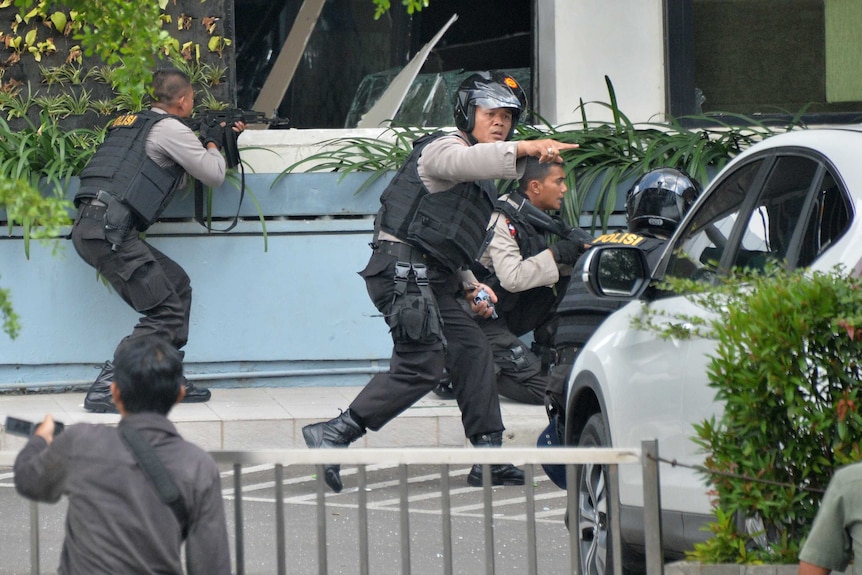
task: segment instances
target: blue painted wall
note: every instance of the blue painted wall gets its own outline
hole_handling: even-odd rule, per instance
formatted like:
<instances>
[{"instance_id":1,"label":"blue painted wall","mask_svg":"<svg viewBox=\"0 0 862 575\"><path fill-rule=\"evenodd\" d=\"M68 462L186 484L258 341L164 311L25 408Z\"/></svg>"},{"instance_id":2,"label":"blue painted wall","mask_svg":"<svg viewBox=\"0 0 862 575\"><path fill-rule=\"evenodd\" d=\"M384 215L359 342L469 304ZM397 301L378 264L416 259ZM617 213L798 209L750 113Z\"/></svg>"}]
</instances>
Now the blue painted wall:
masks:
<instances>
[{"instance_id":1,"label":"blue painted wall","mask_svg":"<svg viewBox=\"0 0 862 575\"><path fill-rule=\"evenodd\" d=\"M190 192L175 199L160 221L147 232L150 242L184 267L192 280L193 293L190 334L185 361L188 378L211 386L364 385L372 374L387 367L392 344L385 323L367 297L363 281L357 274L366 264L379 196L392 174L387 173L369 185L367 174L295 173L280 177L272 173L246 175L246 195L241 204L241 222L229 233L210 232L194 221L194 198ZM130 332L138 318L76 254L70 241L61 238L55 245L31 244L31 257L27 261L20 229L13 229L12 235L0 237L0 287L10 290L23 327L16 341L0 332L0 390L81 388L90 385L103 361L110 358L117 343ZM213 192L213 228L225 229L237 212L240 195L236 178ZM617 195L610 228L624 226L624 192ZM591 226L591 213L584 212L581 225ZM74 181L66 192L71 199L78 187ZM586 204L594 204L598 193L591 191ZM52 256L56 244L62 252Z\"/></svg>"},{"instance_id":2,"label":"blue painted wall","mask_svg":"<svg viewBox=\"0 0 862 575\"><path fill-rule=\"evenodd\" d=\"M266 243L255 203L247 193L242 205L243 220L229 233L209 233L193 220L193 199L190 194L176 199L162 221L147 231L150 242L182 265L191 277L193 289L190 336L186 351L186 369L191 380L207 380L207 385L359 385L388 363L391 344L385 324L369 301L358 272L365 266L379 195L391 173L364 191L356 191L367 176L351 175L340 181L332 174L291 174L274 184L275 174L246 175L246 185L266 217ZM120 339L130 332L138 316L97 279L96 273L77 256L70 240L57 240L63 253L52 256L53 246L32 243L30 260L26 259L20 230L14 229L11 237L0 238L0 286L11 290L15 311L21 316L22 332L15 341L0 332L0 389L43 388L57 389L89 385ZM224 228L236 212L239 193L235 185L227 183L214 192L213 215L229 219L214 222L215 229Z\"/></svg>"}]
</instances>

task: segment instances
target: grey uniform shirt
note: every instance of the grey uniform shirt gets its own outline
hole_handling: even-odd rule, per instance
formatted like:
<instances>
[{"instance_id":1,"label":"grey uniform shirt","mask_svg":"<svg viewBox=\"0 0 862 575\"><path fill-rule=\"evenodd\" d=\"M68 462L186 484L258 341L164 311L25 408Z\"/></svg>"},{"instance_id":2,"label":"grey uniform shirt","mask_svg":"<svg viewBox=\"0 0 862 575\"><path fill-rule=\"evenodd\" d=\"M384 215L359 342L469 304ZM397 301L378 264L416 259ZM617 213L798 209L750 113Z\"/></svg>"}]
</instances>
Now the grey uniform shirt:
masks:
<instances>
[{"instance_id":1,"label":"grey uniform shirt","mask_svg":"<svg viewBox=\"0 0 862 575\"><path fill-rule=\"evenodd\" d=\"M178 164L190 175L210 187L219 187L225 179L226 165L224 157L217 149L206 149L191 129L184 123L174 118L169 118L156 123L147 135L146 153L155 163L164 168L169 168ZM164 114L166 111L152 107L152 111Z\"/></svg>"},{"instance_id":2,"label":"grey uniform shirt","mask_svg":"<svg viewBox=\"0 0 862 575\"><path fill-rule=\"evenodd\" d=\"M35 501L56 502L64 493L68 498L65 536L58 574L183 573L181 557L182 534L179 522L169 507L160 501L154 488L138 465L115 427L89 424L74 424L56 437L50 446L41 437L33 436L18 455L14 464L15 486L20 494ZM123 425L131 425L148 441L178 486L189 515L189 530L186 542L186 567L189 574L219 575L231 573L227 532L218 466L206 452L181 438L170 420L154 412L124 416Z\"/></svg>"},{"instance_id":3,"label":"grey uniform shirt","mask_svg":"<svg viewBox=\"0 0 862 575\"><path fill-rule=\"evenodd\" d=\"M514 227L510 227L508 217L500 211L495 211L490 220L489 227L494 227L493 238L480 258L480 263L498 278L502 287L512 293L522 292L540 286L552 287L560 278L559 268L551 251L547 249L529 258L523 258L517 239L513 234ZM518 205L507 196L500 197L515 206Z\"/></svg>"},{"instance_id":4,"label":"grey uniform shirt","mask_svg":"<svg viewBox=\"0 0 862 575\"><path fill-rule=\"evenodd\" d=\"M854 556L853 574L862 575L862 462L843 467L837 471L829 483L811 530L799 555L800 560L833 571L844 571Z\"/></svg>"},{"instance_id":5,"label":"grey uniform shirt","mask_svg":"<svg viewBox=\"0 0 862 575\"><path fill-rule=\"evenodd\" d=\"M425 147L418 161L418 173L424 184L431 194L448 190L462 182L492 179L518 179L523 174L525 162L517 158L517 142L500 142L475 144L471 146L460 136L453 133L438 138ZM461 283L472 283L476 281L471 271L466 271L461 274ZM383 240L400 241L393 236L382 231L378 237Z\"/></svg>"}]
</instances>

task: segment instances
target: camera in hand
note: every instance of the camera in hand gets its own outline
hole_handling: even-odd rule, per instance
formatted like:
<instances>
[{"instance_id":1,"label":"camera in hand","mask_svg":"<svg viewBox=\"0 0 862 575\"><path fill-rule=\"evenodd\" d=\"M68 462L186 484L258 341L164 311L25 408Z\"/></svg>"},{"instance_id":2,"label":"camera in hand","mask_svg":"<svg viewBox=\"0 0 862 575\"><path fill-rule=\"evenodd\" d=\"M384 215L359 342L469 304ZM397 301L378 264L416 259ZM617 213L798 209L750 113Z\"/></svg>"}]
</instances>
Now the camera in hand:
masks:
<instances>
[{"instance_id":1,"label":"camera in hand","mask_svg":"<svg viewBox=\"0 0 862 575\"><path fill-rule=\"evenodd\" d=\"M5 429L7 433L26 437L32 436L38 426L42 422L36 423L9 416L7 416L5 424ZM54 436L58 435L63 431L65 427L63 423L55 420L54 425Z\"/></svg>"},{"instance_id":2,"label":"camera in hand","mask_svg":"<svg viewBox=\"0 0 862 575\"><path fill-rule=\"evenodd\" d=\"M485 289L480 289L476 296L474 298L474 303L477 304L481 303L483 301L487 303L488 306L492 311L490 318L497 320L498 316L491 301L490 295L488 293Z\"/></svg>"}]
</instances>

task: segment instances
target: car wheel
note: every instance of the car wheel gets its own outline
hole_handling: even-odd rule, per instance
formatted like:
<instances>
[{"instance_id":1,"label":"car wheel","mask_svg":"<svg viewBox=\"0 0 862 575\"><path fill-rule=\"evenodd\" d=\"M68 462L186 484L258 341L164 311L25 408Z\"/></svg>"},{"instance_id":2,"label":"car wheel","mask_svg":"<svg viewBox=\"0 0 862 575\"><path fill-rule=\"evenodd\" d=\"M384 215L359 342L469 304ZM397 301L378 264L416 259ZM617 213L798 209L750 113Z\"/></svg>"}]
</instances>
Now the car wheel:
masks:
<instances>
[{"instance_id":1,"label":"car wheel","mask_svg":"<svg viewBox=\"0 0 862 575\"><path fill-rule=\"evenodd\" d=\"M575 525L578 531L577 535L580 554L580 572L585 575L608 575L613 573L613 563L610 508L612 504L608 482L608 475L604 466L599 464L585 464L578 467L576 473L577 499ZM610 444L601 414L594 414L588 420L580 436L578 447L604 447Z\"/></svg>"}]
</instances>

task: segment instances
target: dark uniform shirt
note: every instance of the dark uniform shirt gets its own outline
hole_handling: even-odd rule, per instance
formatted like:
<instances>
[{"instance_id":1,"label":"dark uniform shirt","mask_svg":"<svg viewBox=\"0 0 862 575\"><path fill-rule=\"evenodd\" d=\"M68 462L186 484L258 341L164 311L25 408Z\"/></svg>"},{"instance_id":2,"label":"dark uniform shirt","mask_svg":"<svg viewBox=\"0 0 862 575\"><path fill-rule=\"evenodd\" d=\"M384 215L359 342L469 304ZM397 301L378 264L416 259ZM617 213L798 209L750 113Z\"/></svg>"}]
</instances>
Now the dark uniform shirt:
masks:
<instances>
[{"instance_id":1,"label":"dark uniform shirt","mask_svg":"<svg viewBox=\"0 0 862 575\"><path fill-rule=\"evenodd\" d=\"M25 497L44 502L56 502L65 493L68 497L66 532L58 574L183 573L181 557L182 536L179 521L168 506L161 502L154 488L123 441L117 428L103 425L77 424L68 427L48 446L44 438L33 436L15 459L15 488ZM182 439L169 419L154 413L125 415L122 423L135 428L154 450L178 486L189 514L189 530L186 542L186 567L189 574L219 575L231 573L227 532L218 467L204 450Z\"/></svg>"}]
</instances>

